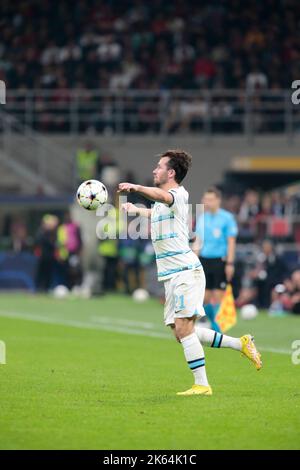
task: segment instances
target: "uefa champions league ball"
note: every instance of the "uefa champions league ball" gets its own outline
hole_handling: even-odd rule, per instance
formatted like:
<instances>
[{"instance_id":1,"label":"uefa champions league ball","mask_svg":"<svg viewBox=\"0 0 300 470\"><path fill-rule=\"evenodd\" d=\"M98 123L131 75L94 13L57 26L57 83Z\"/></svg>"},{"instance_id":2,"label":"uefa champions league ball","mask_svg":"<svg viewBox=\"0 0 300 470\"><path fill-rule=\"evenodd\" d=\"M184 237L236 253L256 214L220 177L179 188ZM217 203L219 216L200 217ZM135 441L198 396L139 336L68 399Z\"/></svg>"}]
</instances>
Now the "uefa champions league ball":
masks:
<instances>
[{"instance_id":1,"label":"uefa champions league ball","mask_svg":"<svg viewBox=\"0 0 300 470\"><path fill-rule=\"evenodd\" d=\"M98 207L106 203L108 198L108 194L107 190L105 186L102 182L95 180L87 180L82 183L79 187L77 191L77 200L80 206L88 210L96 211Z\"/></svg>"},{"instance_id":2,"label":"uefa champions league ball","mask_svg":"<svg viewBox=\"0 0 300 470\"><path fill-rule=\"evenodd\" d=\"M255 318L258 314L258 311L255 305L251 304L247 304L242 307L240 311L241 318L245 320L251 320Z\"/></svg>"}]
</instances>

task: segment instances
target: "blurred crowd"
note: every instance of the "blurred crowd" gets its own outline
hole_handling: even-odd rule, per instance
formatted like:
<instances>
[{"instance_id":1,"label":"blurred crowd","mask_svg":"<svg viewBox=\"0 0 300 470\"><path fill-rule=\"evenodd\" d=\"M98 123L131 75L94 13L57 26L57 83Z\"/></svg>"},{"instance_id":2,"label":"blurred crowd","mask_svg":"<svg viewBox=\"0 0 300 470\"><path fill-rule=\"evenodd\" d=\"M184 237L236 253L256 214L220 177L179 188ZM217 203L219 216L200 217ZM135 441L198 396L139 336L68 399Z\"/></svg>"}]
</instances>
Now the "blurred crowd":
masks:
<instances>
[{"instance_id":1,"label":"blurred crowd","mask_svg":"<svg viewBox=\"0 0 300 470\"><path fill-rule=\"evenodd\" d=\"M287 312L291 312L295 314L300 314L300 269L294 270L290 276L286 276L282 284L278 284L273 288L272 293L272 302L269 309L269 313Z\"/></svg>"},{"instance_id":2,"label":"blurred crowd","mask_svg":"<svg viewBox=\"0 0 300 470\"><path fill-rule=\"evenodd\" d=\"M66 213L62 221L55 215L49 214L44 215L34 243L34 253L38 260L36 274L36 289L39 291L48 291L56 285L63 285L70 289L76 285L81 284L82 278L82 273L80 255L81 255L82 243L80 227L72 219L69 213Z\"/></svg>"},{"instance_id":3,"label":"blurred crowd","mask_svg":"<svg viewBox=\"0 0 300 470\"><path fill-rule=\"evenodd\" d=\"M50 89L79 88L102 88L167 89L180 87L185 89L206 88L257 88L290 87L291 82L300 76L299 2L295 0L267 0L260 2L249 0L245 2L221 0L216 1L176 0L172 2L137 0L101 0L81 0L71 5L66 0L61 2L26 0L19 2L2 0L0 8L0 72L9 89L40 88Z\"/></svg>"},{"instance_id":4,"label":"blurred crowd","mask_svg":"<svg viewBox=\"0 0 300 470\"><path fill-rule=\"evenodd\" d=\"M239 231L238 242L261 242L264 238L269 237L275 241L296 243L300 243L300 184L280 190L273 190L264 192L253 189L247 189L241 194L230 194L224 198L224 208L234 213L239 224Z\"/></svg>"},{"instance_id":5,"label":"blurred crowd","mask_svg":"<svg viewBox=\"0 0 300 470\"><path fill-rule=\"evenodd\" d=\"M260 308L268 309L271 314L280 314L285 311L295 313L300 313L300 266L299 253L293 253L296 255L290 259L288 252L281 252L275 244L269 239L265 239L262 244L257 246L255 252L238 258L237 263L237 275L235 281L238 285L236 301L237 308L249 304L254 304Z\"/></svg>"},{"instance_id":6,"label":"blurred crowd","mask_svg":"<svg viewBox=\"0 0 300 470\"><path fill-rule=\"evenodd\" d=\"M212 120L211 127L214 132L241 132L244 127L243 116L245 109L243 98L217 97L209 104L204 97L166 100L161 103L158 97L149 99L129 96L120 104L114 92L120 90L141 90L166 92L170 90L235 89L248 90L252 97L252 126L259 131L283 132L286 106L284 99L277 91L290 88L292 82L300 77L300 40L298 22L300 6L296 0L234 1L182 0L166 1L126 0L80 0L70 7L66 0L58 2L27 0L16 2L2 0L0 6L0 79L5 81L8 90L16 90L24 93L9 99L7 108L19 113L30 97L23 92L29 90L52 90L52 99L38 94L30 104L30 111L24 112L24 120L29 115L33 125L40 131L69 131L75 124L70 119L70 112L79 111L76 131L83 131L91 126L98 131L116 132L121 125L124 132L150 132L204 129L206 120ZM71 89L80 90L81 97L72 108L73 98L70 93ZM92 89L113 92L96 97L89 93ZM272 95L261 97L255 92L271 90ZM162 108L166 116L162 120Z\"/></svg>"}]
</instances>

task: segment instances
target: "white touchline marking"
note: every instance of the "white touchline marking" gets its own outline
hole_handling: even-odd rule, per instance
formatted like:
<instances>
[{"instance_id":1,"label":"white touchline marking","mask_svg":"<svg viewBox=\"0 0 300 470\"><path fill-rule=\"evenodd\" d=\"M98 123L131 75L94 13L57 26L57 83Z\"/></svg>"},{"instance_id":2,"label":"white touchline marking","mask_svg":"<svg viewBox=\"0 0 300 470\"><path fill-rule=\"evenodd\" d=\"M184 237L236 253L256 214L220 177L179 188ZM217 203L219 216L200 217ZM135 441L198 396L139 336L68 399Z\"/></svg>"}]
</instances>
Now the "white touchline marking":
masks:
<instances>
[{"instance_id":1,"label":"white touchline marking","mask_svg":"<svg viewBox=\"0 0 300 470\"><path fill-rule=\"evenodd\" d=\"M61 319L38 315L18 312L6 312L0 311L0 317L15 318L23 320L34 321L42 323L57 325L68 326L87 329L96 330L104 330L114 332L118 332L145 336L161 338L168 339L173 339L171 335L163 332L144 330L146 329L129 328L106 322L98 324L74 320Z\"/></svg>"},{"instance_id":2,"label":"white touchline marking","mask_svg":"<svg viewBox=\"0 0 300 470\"><path fill-rule=\"evenodd\" d=\"M259 351L271 352L275 353L284 354L291 354L291 351L290 351L286 349L269 347L259 347Z\"/></svg>"},{"instance_id":3,"label":"white touchline marking","mask_svg":"<svg viewBox=\"0 0 300 470\"><path fill-rule=\"evenodd\" d=\"M154 323L138 322L128 320L115 318L113 324L111 318L94 316L90 317L92 323L82 321L53 318L47 316L34 314L24 313L14 311L8 312L0 311L0 317L13 318L49 324L58 325L95 330L102 330L136 335L174 340L172 333L164 333L149 329L156 325ZM280 354L291 354L291 351L286 349L269 347L260 347L259 350L262 351ZM141 328L132 328L121 325L126 324L134 326L138 326ZM148 326L142 327L143 324Z\"/></svg>"},{"instance_id":4,"label":"white touchline marking","mask_svg":"<svg viewBox=\"0 0 300 470\"><path fill-rule=\"evenodd\" d=\"M152 329L160 325L158 325L154 323L146 322L134 321L126 319L115 318L111 317L94 316L92 316L88 318L93 322L100 323L108 323L113 324L115 323L121 325L130 326L137 327L135 326L141 327L147 329Z\"/></svg>"}]
</instances>

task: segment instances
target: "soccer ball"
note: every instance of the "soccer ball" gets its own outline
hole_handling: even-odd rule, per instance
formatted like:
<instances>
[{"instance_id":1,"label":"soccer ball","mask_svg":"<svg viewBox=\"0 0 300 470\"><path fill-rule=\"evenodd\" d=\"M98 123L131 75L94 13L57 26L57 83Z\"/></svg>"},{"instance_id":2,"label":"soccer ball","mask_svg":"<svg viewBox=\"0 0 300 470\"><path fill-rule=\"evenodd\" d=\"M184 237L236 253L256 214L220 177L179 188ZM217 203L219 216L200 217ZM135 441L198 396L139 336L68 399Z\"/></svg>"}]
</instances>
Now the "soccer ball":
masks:
<instances>
[{"instance_id":1,"label":"soccer ball","mask_svg":"<svg viewBox=\"0 0 300 470\"><path fill-rule=\"evenodd\" d=\"M251 304L247 304L242 307L240 311L241 318L245 320L251 320L255 318L258 314L258 311L255 305Z\"/></svg>"},{"instance_id":2,"label":"soccer ball","mask_svg":"<svg viewBox=\"0 0 300 470\"><path fill-rule=\"evenodd\" d=\"M139 288L135 290L132 295L133 300L137 302L143 302L149 299L149 294L147 290L140 288Z\"/></svg>"},{"instance_id":3,"label":"soccer ball","mask_svg":"<svg viewBox=\"0 0 300 470\"><path fill-rule=\"evenodd\" d=\"M107 202L108 197L108 193L106 188L104 184L99 181L95 180L87 180L82 183L79 187L77 191L77 200L80 206L88 210L97 210L99 206L100 206Z\"/></svg>"},{"instance_id":4,"label":"soccer ball","mask_svg":"<svg viewBox=\"0 0 300 470\"><path fill-rule=\"evenodd\" d=\"M69 289L64 285L57 285L53 290L52 295L53 293L54 298L58 299L62 299L67 297L69 293Z\"/></svg>"}]
</instances>

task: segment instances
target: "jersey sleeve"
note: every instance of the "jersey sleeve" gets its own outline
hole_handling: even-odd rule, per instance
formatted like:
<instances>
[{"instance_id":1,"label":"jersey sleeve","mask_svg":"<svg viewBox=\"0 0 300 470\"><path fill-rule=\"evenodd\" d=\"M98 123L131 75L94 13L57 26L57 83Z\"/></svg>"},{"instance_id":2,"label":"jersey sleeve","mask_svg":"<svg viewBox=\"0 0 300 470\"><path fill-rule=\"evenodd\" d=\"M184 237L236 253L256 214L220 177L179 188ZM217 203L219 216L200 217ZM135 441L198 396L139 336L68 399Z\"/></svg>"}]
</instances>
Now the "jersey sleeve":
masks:
<instances>
[{"instance_id":1,"label":"jersey sleeve","mask_svg":"<svg viewBox=\"0 0 300 470\"><path fill-rule=\"evenodd\" d=\"M230 213L227 220L226 229L226 234L227 238L230 237L236 237L238 234L238 227L235 219L233 215L231 214Z\"/></svg>"},{"instance_id":2,"label":"jersey sleeve","mask_svg":"<svg viewBox=\"0 0 300 470\"><path fill-rule=\"evenodd\" d=\"M169 207L176 212L180 212L184 207L186 203L187 205L188 199L188 197L187 197L185 192L177 190L178 189L170 189L168 192L172 195L173 199L173 201L170 205Z\"/></svg>"}]
</instances>

